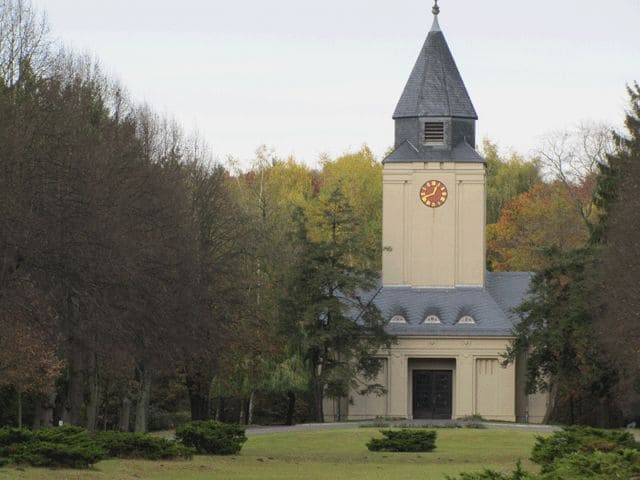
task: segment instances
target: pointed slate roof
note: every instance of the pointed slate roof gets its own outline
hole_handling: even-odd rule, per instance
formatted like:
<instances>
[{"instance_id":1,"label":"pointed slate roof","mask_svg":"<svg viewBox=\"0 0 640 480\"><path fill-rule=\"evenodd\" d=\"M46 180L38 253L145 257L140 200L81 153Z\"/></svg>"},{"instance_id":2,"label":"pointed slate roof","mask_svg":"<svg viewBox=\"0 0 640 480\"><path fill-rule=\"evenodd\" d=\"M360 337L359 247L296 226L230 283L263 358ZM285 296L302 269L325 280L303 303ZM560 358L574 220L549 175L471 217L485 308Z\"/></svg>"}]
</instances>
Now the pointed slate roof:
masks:
<instances>
[{"instance_id":1,"label":"pointed slate roof","mask_svg":"<svg viewBox=\"0 0 640 480\"><path fill-rule=\"evenodd\" d=\"M454 148L450 150L437 150L423 149L422 151L414 146L410 141L406 140L400 146L392 151L388 156L383 159L383 164L390 163L423 162L427 161L442 162L486 163L486 160L472 147L464 141L460 143Z\"/></svg>"},{"instance_id":2,"label":"pointed slate roof","mask_svg":"<svg viewBox=\"0 0 640 480\"><path fill-rule=\"evenodd\" d=\"M435 16L433 26L429 33L394 113L393 118L420 117L434 116L439 117L457 117L477 119L477 114L438 22L439 17Z\"/></svg>"}]
</instances>

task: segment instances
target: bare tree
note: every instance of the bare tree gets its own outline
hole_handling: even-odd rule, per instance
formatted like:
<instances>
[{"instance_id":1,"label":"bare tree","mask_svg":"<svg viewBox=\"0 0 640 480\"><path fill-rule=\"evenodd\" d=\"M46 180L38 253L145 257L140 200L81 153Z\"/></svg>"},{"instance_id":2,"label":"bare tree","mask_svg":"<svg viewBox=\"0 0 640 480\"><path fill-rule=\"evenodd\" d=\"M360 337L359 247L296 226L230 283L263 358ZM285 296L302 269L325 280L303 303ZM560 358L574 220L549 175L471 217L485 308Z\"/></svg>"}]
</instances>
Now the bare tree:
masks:
<instances>
[{"instance_id":1,"label":"bare tree","mask_svg":"<svg viewBox=\"0 0 640 480\"><path fill-rule=\"evenodd\" d=\"M595 177L599 165L607 163L607 156L614 151L614 144L612 134L613 128L607 124L592 122L584 122L572 129L552 132L542 138L541 144L536 153L540 160L545 175L549 178L560 181L568 191L578 212L583 220L587 225L591 225L595 187Z\"/></svg>"},{"instance_id":2,"label":"bare tree","mask_svg":"<svg viewBox=\"0 0 640 480\"><path fill-rule=\"evenodd\" d=\"M51 41L49 35L49 26L45 15L37 11L28 0L0 0L0 75L8 86L13 86L19 80L24 68L29 68L38 73L42 73L47 67L47 62L50 56Z\"/></svg>"}]
</instances>

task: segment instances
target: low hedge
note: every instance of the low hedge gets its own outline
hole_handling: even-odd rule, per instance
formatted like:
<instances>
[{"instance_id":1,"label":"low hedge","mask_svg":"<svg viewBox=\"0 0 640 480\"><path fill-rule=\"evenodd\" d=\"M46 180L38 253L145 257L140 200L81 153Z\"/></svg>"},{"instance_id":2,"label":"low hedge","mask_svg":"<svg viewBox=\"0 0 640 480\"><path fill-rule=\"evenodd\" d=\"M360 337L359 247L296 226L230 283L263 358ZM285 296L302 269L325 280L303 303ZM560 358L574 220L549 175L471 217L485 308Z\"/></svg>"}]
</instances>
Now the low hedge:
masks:
<instances>
[{"instance_id":1,"label":"low hedge","mask_svg":"<svg viewBox=\"0 0 640 480\"><path fill-rule=\"evenodd\" d=\"M368 450L373 451L402 452L428 452L435 449L436 431L430 430L406 428L399 430L380 430L384 437L371 439L367 444Z\"/></svg>"},{"instance_id":2,"label":"low hedge","mask_svg":"<svg viewBox=\"0 0 640 480\"><path fill-rule=\"evenodd\" d=\"M27 429L9 428L0 428L0 461L6 463L23 464L40 467L54 467L87 468L99 461L107 458L107 452L97 444L93 438L82 428L65 426L56 428L32 431Z\"/></svg>"},{"instance_id":3,"label":"low hedge","mask_svg":"<svg viewBox=\"0 0 640 480\"><path fill-rule=\"evenodd\" d=\"M621 479L628 480L640 478L640 453L636 450L623 450L618 452L603 452L599 451L584 453L573 453L554 462L553 469L542 475L542 480L606 480Z\"/></svg>"},{"instance_id":4,"label":"low hedge","mask_svg":"<svg viewBox=\"0 0 640 480\"><path fill-rule=\"evenodd\" d=\"M142 458L151 460L183 458L191 458L195 450L173 441L144 434L111 431L92 434L79 427L64 426L32 431L27 429L7 428L0 428L0 465L9 463L45 467L87 468L101 460L109 458Z\"/></svg>"},{"instance_id":5,"label":"low hedge","mask_svg":"<svg viewBox=\"0 0 640 480\"><path fill-rule=\"evenodd\" d=\"M543 473L553 470L555 462L564 457L574 453L609 452L621 452L626 449L637 450L638 444L630 432L617 430L606 430L580 426L570 426L547 437L538 436L532 452L532 460L540 465Z\"/></svg>"},{"instance_id":6,"label":"low hedge","mask_svg":"<svg viewBox=\"0 0 640 480\"><path fill-rule=\"evenodd\" d=\"M537 475L522 470L519 464L513 474L504 474L490 470L476 473L464 473L455 478L459 480L611 480L616 479L625 480L640 479L640 447L630 432L615 430L604 430L587 427L567 427L547 437L538 436L532 454L532 460L541 465L541 473ZM454 480L453 476L447 479Z\"/></svg>"},{"instance_id":7,"label":"low hedge","mask_svg":"<svg viewBox=\"0 0 640 480\"><path fill-rule=\"evenodd\" d=\"M150 460L171 459L179 458L190 459L195 452L195 450L179 443L167 439L140 433L128 433L116 431L103 431L94 435L97 444L104 449L109 457L133 459L131 458L141 458Z\"/></svg>"},{"instance_id":8,"label":"low hedge","mask_svg":"<svg viewBox=\"0 0 640 480\"><path fill-rule=\"evenodd\" d=\"M247 439L245 435L245 429L238 425L226 424L212 420L208 421L203 420L201 421L194 421L178 426L176 430L176 438L188 447L193 447L199 454L230 455L238 453Z\"/></svg>"}]
</instances>

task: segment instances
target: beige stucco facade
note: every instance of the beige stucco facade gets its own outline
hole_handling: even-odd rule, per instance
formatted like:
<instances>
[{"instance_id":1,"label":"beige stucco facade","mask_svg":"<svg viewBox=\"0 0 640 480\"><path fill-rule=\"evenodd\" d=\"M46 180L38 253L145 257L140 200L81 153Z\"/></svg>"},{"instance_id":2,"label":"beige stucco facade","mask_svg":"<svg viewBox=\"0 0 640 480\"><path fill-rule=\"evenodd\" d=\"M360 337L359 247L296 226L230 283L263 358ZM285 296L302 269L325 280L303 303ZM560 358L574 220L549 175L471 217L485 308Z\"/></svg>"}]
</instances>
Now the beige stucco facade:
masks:
<instances>
[{"instance_id":1,"label":"beige stucco facade","mask_svg":"<svg viewBox=\"0 0 640 480\"><path fill-rule=\"evenodd\" d=\"M383 175L383 285L404 285L424 287L484 286L485 264L485 168L483 163L452 163L440 162L419 163L385 164ZM434 179L443 182L449 193L447 201L440 208L425 208L418 194L424 182Z\"/></svg>"},{"instance_id":2,"label":"beige stucco facade","mask_svg":"<svg viewBox=\"0 0 640 480\"><path fill-rule=\"evenodd\" d=\"M463 338L400 338L389 351L380 353L383 365L376 382L384 387L387 393L382 395L360 395L354 391L350 395L347 409L341 404L342 419L356 420L380 417L414 419L413 405L412 374L413 370L451 370L453 379L452 392L452 419L478 414L488 419L507 421L516 421L516 369L513 365L506 367L501 367L501 357L510 339L498 338L467 339ZM337 419L338 408L336 402L330 400L326 405L329 420Z\"/></svg>"}]
</instances>

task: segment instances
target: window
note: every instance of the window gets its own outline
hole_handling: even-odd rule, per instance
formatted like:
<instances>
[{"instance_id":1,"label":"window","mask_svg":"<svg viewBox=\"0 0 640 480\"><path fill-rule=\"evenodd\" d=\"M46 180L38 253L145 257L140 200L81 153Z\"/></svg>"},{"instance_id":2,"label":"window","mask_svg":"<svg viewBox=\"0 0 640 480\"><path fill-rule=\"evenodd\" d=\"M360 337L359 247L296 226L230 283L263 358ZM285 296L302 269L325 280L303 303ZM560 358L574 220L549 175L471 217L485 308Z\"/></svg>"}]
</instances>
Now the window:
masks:
<instances>
[{"instance_id":1,"label":"window","mask_svg":"<svg viewBox=\"0 0 640 480\"><path fill-rule=\"evenodd\" d=\"M441 321L437 315L429 315L425 318L424 323L427 324L439 324L442 322Z\"/></svg>"},{"instance_id":2,"label":"window","mask_svg":"<svg viewBox=\"0 0 640 480\"><path fill-rule=\"evenodd\" d=\"M465 315L461 317L458 322L460 324L474 324L476 323L474 319L474 318L468 315Z\"/></svg>"},{"instance_id":3,"label":"window","mask_svg":"<svg viewBox=\"0 0 640 480\"><path fill-rule=\"evenodd\" d=\"M401 315L395 315L390 319L390 323L397 324L402 324L407 323L405 318Z\"/></svg>"},{"instance_id":4,"label":"window","mask_svg":"<svg viewBox=\"0 0 640 480\"><path fill-rule=\"evenodd\" d=\"M444 122L425 122L424 127L424 136L423 140L424 144L431 145L439 145L444 144Z\"/></svg>"}]
</instances>

